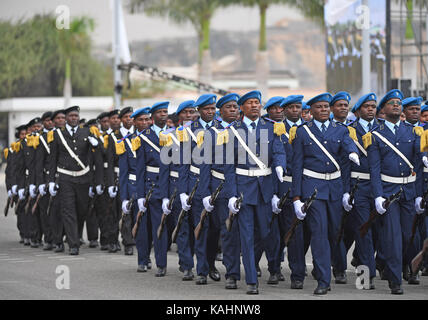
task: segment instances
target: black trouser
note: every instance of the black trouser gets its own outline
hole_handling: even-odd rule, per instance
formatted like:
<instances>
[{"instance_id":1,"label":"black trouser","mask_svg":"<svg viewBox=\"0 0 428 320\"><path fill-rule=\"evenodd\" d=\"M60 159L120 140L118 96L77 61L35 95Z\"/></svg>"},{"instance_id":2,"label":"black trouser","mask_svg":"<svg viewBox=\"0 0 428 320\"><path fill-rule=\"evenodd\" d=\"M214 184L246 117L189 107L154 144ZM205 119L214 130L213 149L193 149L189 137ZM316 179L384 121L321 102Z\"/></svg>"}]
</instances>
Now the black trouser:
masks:
<instances>
[{"instance_id":1,"label":"black trouser","mask_svg":"<svg viewBox=\"0 0 428 320\"><path fill-rule=\"evenodd\" d=\"M83 228L83 223L85 220L87 214L89 198L88 192L89 188L89 183L77 183L69 181L60 181L58 194L61 208L61 215L69 247L72 248L78 248L80 244L80 232Z\"/></svg>"},{"instance_id":2,"label":"black trouser","mask_svg":"<svg viewBox=\"0 0 428 320\"><path fill-rule=\"evenodd\" d=\"M95 209L98 223L100 230L100 245L116 244L117 240L117 227L115 226L117 218L116 199L110 199L108 192L104 192L98 199L95 204Z\"/></svg>"},{"instance_id":3,"label":"black trouser","mask_svg":"<svg viewBox=\"0 0 428 320\"><path fill-rule=\"evenodd\" d=\"M207 241L207 261L210 269L214 269L215 267L215 261L217 254L219 251L220 226L220 221L218 216L216 215L211 215L210 213L209 217L210 221L209 225Z\"/></svg>"},{"instance_id":4,"label":"black trouser","mask_svg":"<svg viewBox=\"0 0 428 320\"><path fill-rule=\"evenodd\" d=\"M40 219L42 232L44 236L44 242L47 243L53 243L53 235L51 221L50 217L47 214L48 205L49 201L49 193L42 197L41 197L38 203L38 208L37 206L40 215Z\"/></svg>"},{"instance_id":5,"label":"black trouser","mask_svg":"<svg viewBox=\"0 0 428 320\"><path fill-rule=\"evenodd\" d=\"M27 209L25 213L26 218L28 222L29 226L30 239L34 242L41 241L42 235L40 216L39 209L37 208L34 213L33 215L32 211L32 207L34 206L36 199L34 198L35 199L30 199L29 202L28 208L24 208L24 210Z\"/></svg>"},{"instance_id":6,"label":"black trouser","mask_svg":"<svg viewBox=\"0 0 428 320\"><path fill-rule=\"evenodd\" d=\"M95 202L94 208L90 211L89 210L89 206L87 213L85 221L86 221L86 226L87 236L89 241L94 241L98 240L98 224L97 213L95 208L96 204L100 202L102 199L103 195L97 196L99 195L95 194L95 199L93 199L89 198L88 206L92 201L96 201ZM80 234L81 239L82 238L82 234ZM82 230L83 232L83 227Z\"/></svg>"},{"instance_id":7,"label":"black trouser","mask_svg":"<svg viewBox=\"0 0 428 320\"><path fill-rule=\"evenodd\" d=\"M30 237L29 230L28 230L25 218L24 208L25 204L24 201L20 201L22 202L17 203L14 208L16 209L17 221L17 226L21 238L29 239Z\"/></svg>"},{"instance_id":8,"label":"black trouser","mask_svg":"<svg viewBox=\"0 0 428 320\"><path fill-rule=\"evenodd\" d=\"M51 207L47 213L49 216L52 228L52 234L53 242L54 244L59 245L63 243L63 237L65 233L63 224L61 211L60 198L58 194L56 194L58 195L52 198Z\"/></svg>"}]
</instances>

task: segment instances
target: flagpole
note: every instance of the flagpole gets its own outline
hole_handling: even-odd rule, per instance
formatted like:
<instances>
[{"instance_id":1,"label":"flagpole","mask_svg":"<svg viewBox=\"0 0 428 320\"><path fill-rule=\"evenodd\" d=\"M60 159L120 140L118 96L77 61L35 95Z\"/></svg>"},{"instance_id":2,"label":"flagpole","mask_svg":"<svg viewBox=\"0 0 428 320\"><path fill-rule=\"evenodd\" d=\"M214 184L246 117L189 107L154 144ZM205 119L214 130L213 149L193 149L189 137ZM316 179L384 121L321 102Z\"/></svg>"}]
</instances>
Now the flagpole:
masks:
<instances>
[{"instance_id":1,"label":"flagpole","mask_svg":"<svg viewBox=\"0 0 428 320\"><path fill-rule=\"evenodd\" d=\"M368 23L368 28L364 27L362 31L362 92L365 94L371 91L370 86L371 88L370 74L371 70L370 43L370 20ZM368 0L362 0L362 5L368 7Z\"/></svg>"},{"instance_id":2,"label":"flagpole","mask_svg":"<svg viewBox=\"0 0 428 320\"><path fill-rule=\"evenodd\" d=\"M121 103L122 82L121 79L121 72L118 68L120 61L120 45L119 18L120 20L119 13L120 13L119 9L121 5L121 0L114 0L113 12L114 18L114 42L113 46L114 54L114 71L113 69L114 77L114 109L120 109Z\"/></svg>"}]
</instances>

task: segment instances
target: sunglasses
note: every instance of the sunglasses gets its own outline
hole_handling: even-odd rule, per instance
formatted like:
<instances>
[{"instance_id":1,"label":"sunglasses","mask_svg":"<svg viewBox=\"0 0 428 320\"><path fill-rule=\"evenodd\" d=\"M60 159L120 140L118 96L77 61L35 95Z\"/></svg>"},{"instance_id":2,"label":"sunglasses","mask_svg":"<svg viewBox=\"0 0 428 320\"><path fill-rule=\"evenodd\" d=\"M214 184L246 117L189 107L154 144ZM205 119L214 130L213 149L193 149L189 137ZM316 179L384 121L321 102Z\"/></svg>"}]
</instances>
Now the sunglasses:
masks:
<instances>
[{"instance_id":1,"label":"sunglasses","mask_svg":"<svg viewBox=\"0 0 428 320\"><path fill-rule=\"evenodd\" d=\"M402 106L402 101L390 101L385 104L393 106L395 105Z\"/></svg>"}]
</instances>

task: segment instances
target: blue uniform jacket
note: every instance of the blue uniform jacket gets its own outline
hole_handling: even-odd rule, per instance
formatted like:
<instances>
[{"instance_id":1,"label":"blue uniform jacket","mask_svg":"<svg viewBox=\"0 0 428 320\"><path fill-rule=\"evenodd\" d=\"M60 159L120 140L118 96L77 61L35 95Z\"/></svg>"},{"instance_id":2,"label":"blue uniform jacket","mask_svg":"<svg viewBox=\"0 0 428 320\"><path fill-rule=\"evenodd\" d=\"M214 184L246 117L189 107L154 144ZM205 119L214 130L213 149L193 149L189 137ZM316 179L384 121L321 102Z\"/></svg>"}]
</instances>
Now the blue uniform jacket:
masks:
<instances>
[{"instance_id":1,"label":"blue uniform jacket","mask_svg":"<svg viewBox=\"0 0 428 320\"><path fill-rule=\"evenodd\" d=\"M125 146L126 152L122 154L118 157L119 173L120 196L122 201L131 199L132 195L128 189L128 185L129 175L131 174L135 175L136 173L137 162L137 158L135 158L133 153L127 142L125 140ZM135 133L129 138L129 141L137 136Z\"/></svg>"}]
</instances>

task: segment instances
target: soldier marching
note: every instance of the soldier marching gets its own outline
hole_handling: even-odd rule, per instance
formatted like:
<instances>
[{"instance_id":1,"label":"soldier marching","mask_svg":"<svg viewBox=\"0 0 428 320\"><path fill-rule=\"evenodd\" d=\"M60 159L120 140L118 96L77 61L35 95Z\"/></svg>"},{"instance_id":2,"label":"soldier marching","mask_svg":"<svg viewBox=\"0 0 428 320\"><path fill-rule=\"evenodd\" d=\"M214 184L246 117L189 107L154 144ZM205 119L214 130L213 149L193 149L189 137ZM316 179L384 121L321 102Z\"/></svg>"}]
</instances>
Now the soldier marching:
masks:
<instances>
[{"instance_id":1,"label":"soldier marching","mask_svg":"<svg viewBox=\"0 0 428 320\"><path fill-rule=\"evenodd\" d=\"M153 249L155 277L165 277L169 268L178 268L183 274L182 280L205 286L210 281L221 281L222 276L216 267L216 255L221 249L226 290L237 290L239 281L245 281L247 295L259 294L260 263L263 252L267 258L269 275L266 284L275 285L285 280L283 265L287 261L290 268L290 289L303 289L308 272L305 256L310 247L313 261L312 275L317 281L314 295L325 295L331 290L332 274L337 285L347 284L347 252L355 243L351 265L368 267L370 283L365 289L374 290L377 273L382 280L387 280L392 294L403 294L402 279L413 285L420 285L420 273L412 271L411 262L420 251L428 232L426 213L428 164L428 128L424 115L428 110L419 97L404 98L400 90L391 90L379 101L375 93L366 93L351 107L351 97L347 92L323 93L304 102L304 96L273 97L263 106L261 92L251 91L242 96L232 93L220 98L213 94L204 94L196 100L183 101L173 116L168 114L169 102L164 101L136 110L130 107L103 113L82 125L78 106L46 113L17 128L14 143L4 150L8 199L5 214L14 207L21 244L62 253L66 242L69 255L78 255L85 224L90 247L114 253L123 250L124 255L133 255L136 246L138 272L146 273L152 268L151 253ZM179 266L168 266L168 251L174 241L177 246ZM421 266L423 276L428 275L428 257ZM347 120L350 107L355 120ZM241 255L244 273L241 278ZM403 111L406 121L399 120Z\"/></svg>"}]
</instances>

